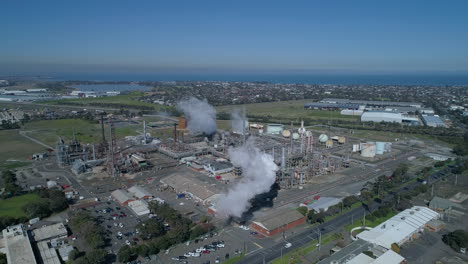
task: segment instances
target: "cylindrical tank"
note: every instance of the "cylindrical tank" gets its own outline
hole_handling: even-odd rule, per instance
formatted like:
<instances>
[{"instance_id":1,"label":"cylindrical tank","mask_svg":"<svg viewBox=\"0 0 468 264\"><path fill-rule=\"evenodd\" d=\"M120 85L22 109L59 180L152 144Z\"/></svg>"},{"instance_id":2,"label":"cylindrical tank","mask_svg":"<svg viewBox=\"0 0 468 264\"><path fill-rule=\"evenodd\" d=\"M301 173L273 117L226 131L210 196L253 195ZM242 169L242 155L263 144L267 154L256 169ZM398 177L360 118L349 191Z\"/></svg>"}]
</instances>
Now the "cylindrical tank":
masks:
<instances>
[{"instance_id":1,"label":"cylindrical tank","mask_svg":"<svg viewBox=\"0 0 468 264\"><path fill-rule=\"evenodd\" d=\"M280 135L283 131L283 125L281 124L268 124L267 127L266 132L267 134L271 134Z\"/></svg>"},{"instance_id":2,"label":"cylindrical tank","mask_svg":"<svg viewBox=\"0 0 468 264\"><path fill-rule=\"evenodd\" d=\"M293 133L292 136L294 140L298 140L300 137L299 133Z\"/></svg>"},{"instance_id":3,"label":"cylindrical tank","mask_svg":"<svg viewBox=\"0 0 468 264\"><path fill-rule=\"evenodd\" d=\"M288 130L284 130L282 133L283 137L288 138L291 136L291 132Z\"/></svg>"},{"instance_id":4,"label":"cylindrical tank","mask_svg":"<svg viewBox=\"0 0 468 264\"><path fill-rule=\"evenodd\" d=\"M321 134L318 139L319 139L319 142L324 143L328 140L328 136L325 134Z\"/></svg>"},{"instance_id":5,"label":"cylindrical tank","mask_svg":"<svg viewBox=\"0 0 468 264\"><path fill-rule=\"evenodd\" d=\"M363 144L361 152L361 156L363 157L367 157L371 158L375 157L376 153L376 145L374 144Z\"/></svg>"},{"instance_id":6,"label":"cylindrical tank","mask_svg":"<svg viewBox=\"0 0 468 264\"><path fill-rule=\"evenodd\" d=\"M341 136L338 138L338 143L340 144L344 144L346 141L345 137Z\"/></svg>"},{"instance_id":7,"label":"cylindrical tank","mask_svg":"<svg viewBox=\"0 0 468 264\"><path fill-rule=\"evenodd\" d=\"M312 136L312 132L310 131L306 131L306 137L311 137Z\"/></svg>"},{"instance_id":8,"label":"cylindrical tank","mask_svg":"<svg viewBox=\"0 0 468 264\"><path fill-rule=\"evenodd\" d=\"M333 145L333 141L331 140L327 140L326 143L326 148L331 148Z\"/></svg>"},{"instance_id":9,"label":"cylindrical tank","mask_svg":"<svg viewBox=\"0 0 468 264\"><path fill-rule=\"evenodd\" d=\"M376 142L376 153L377 155L381 155L384 154L385 148L385 142Z\"/></svg>"}]
</instances>

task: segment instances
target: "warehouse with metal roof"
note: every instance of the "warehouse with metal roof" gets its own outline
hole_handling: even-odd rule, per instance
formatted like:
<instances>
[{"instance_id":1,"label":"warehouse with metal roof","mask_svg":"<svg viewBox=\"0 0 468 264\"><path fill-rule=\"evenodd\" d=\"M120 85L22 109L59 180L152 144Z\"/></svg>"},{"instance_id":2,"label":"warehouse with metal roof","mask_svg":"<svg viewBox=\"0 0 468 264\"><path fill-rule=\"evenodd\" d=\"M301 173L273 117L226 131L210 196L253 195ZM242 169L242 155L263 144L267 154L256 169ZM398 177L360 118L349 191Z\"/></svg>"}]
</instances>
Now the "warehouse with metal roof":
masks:
<instances>
[{"instance_id":1,"label":"warehouse with metal roof","mask_svg":"<svg viewBox=\"0 0 468 264\"><path fill-rule=\"evenodd\" d=\"M144 188L140 186L135 185L135 186L130 187L128 190L128 192L138 199L148 199L153 197L153 194L152 194L147 190Z\"/></svg>"},{"instance_id":2,"label":"warehouse with metal roof","mask_svg":"<svg viewBox=\"0 0 468 264\"><path fill-rule=\"evenodd\" d=\"M446 127L445 123L442 121L438 115L422 115L422 117L423 121L426 126L435 127Z\"/></svg>"},{"instance_id":3,"label":"warehouse with metal roof","mask_svg":"<svg viewBox=\"0 0 468 264\"><path fill-rule=\"evenodd\" d=\"M429 221L440 218L440 214L426 207L419 206L415 206L401 212L393 217L368 231L364 231L358 234L357 238L379 245L388 249L390 249L393 243L400 245L412 239L418 233L423 232L425 226Z\"/></svg>"},{"instance_id":4,"label":"warehouse with metal roof","mask_svg":"<svg viewBox=\"0 0 468 264\"><path fill-rule=\"evenodd\" d=\"M252 220L251 228L266 236L272 236L278 233L283 231L294 227L305 222L305 216L300 213L296 210L292 209L287 209L280 212L275 212L274 216L272 215L267 215L253 221Z\"/></svg>"},{"instance_id":5,"label":"warehouse with metal roof","mask_svg":"<svg viewBox=\"0 0 468 264\"><path fill-rule=\"evenodd\" d=\"M128 191L118 189L112 192L111 195L120 205L124 206L128 205L129 202L135 200L130 193L126 192Z\"/></svg>"},{"instance_id":6,"label":"warehouse with metal roof","mask_svg":"<svg viewBox=\"0 0 468 264\"><path fill-rule=\"evenodd\" d=\"M361 116L361 122L381 122L400 123L404 123L412 125L420 125L420 120L416 117L407 116L400 113L393 112L379 111L366 111L368 112L364 112Z\"/></svg>"}]
</instances>

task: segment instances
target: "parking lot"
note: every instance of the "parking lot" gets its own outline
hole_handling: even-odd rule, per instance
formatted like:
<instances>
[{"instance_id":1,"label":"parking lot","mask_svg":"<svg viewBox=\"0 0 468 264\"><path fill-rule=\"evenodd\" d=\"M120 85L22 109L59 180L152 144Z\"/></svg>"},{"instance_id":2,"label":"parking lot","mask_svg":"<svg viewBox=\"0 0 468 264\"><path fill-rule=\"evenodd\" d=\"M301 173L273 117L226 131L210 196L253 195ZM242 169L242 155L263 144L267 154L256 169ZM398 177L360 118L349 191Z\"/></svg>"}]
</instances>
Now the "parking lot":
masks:
<instances>
[{"instance_id":1,"label":"parking lot","mask_svg":"<svg viewBox=\"0 0 468 264\"><path fill-rule=\"evenodd\" d=\"M203 237L198 240L191 241L189 244L187 243L180 244L164 252L158 254L159 263L182 263L185 261L191 264L220 263L226 260L226 257L229 258L235 257L243 251L243 246L237 241L233 240L233 238L229 236L213 233L212 238L208 235ZM213 247L212 251L204 250L205 253L200 252L200 257L192 257L188 256L180 260L173 259L188 253L189 252L196 252L198 248L204 247L208 249L207 245L212 245L212 242L223 241L224 243L224 247ZM215 262L218 257L219 262Z\"/></svg>"},{"instance_id":2,"label":"parking lot","mask_svg":"<svg viewBox=\"0 0 468 264\"><path fill-rule=\"evenodd\" d=\"M127 240L133 244L138 243L138 236L135 232L136 230L135 226L146 218L139 217L138 219L128 207L121 206L114 201L107 201L88 209L92 215L98 218L101 222L101 226L104 227L107 232L108 236L111 241L111 251L116 254L118 252L119 248L126 244ZM120 231L122 234L121 239L117 238ZM110 207L111 211L104 212Z\"/></svg>"}]
</instances>

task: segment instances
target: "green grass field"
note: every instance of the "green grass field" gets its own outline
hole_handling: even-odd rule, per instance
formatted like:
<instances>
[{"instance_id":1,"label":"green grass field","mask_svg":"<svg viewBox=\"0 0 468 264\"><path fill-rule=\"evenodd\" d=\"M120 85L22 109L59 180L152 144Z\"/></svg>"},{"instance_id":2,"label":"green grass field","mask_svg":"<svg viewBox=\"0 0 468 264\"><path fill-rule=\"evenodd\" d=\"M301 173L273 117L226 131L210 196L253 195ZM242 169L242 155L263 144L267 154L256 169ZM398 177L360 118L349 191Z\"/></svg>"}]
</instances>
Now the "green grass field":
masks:
<instances>
[{"instance_id":1,"label":"green grass field","mask_svg":"<svg viewBox=\"0 0 468 264\"><path fill-rule=\"evenodd\" d=\"M99 106L113 108L129 108L136 107L134 108L143 107L147 107L154 110L162 110L167 109L170 107L153 104L151 103L138 101L137 99L144 94L141 92L133 92L129 94L107 97L87 98L69 99L65 99L48 101L40 102L42 103L54 105L59 105L63 104L67 105L88 106Z\"/></svg>"},{"instance_id":2,"label":"green grass field","mask_svg":"<svg viewBox=\"0 0 468 264\"><path fill-rule=\"evenodd\" d=\"M59 136L62 136L65 140L69 140L73 138L73 133L75 133L76 138L83 143L88 143L99 142L101 137L101 129L100 124L81 119L63 119L59 120L47 120L30 122L25 125L24 130L28 131L28 135L54 147L58 140ZM135 125L130 126L116 127L116 134L117 138L120 138L131 135L138 135L137 131L141 130L141 126ZM108 135L108 129L106 126L106 138Z\"/></svg>"},{"instance_id":3,"label":"green grass field","mask_svg":"<svg viewBox=\"0 0 468 264\"><path fill-rule=\"evenodd\" d=\"M21 208L25 205L31 202L35 201L39 199L39 196L36 194L24 194L26 195L17 196L6 200L0 199L0 217L3 216L9 216L17 218L26 216Z\"/></svg>"},{"instance_id":4,"label":"green grass field","mask_svg":"<svg viewBox=\"0 0 468 264\"><path fill-rule=\"evenodd\" d=\"M46 148L31 141L21 136L18 132L18 130L0 130L0 167L5 169L9 169L20 166L27 165L23 162L27 162L29 157L34 153L46 151Z\"/></svg>"},{"instance_id":5,"label":"green grass field","mask_svg":"<svg viewBox=\"0 0 468 264\"><path fill-rule=\"evenodd\" d=\"M324 120L332 119L349 120L359 120L359 117L342 115L337 111L308 110L304 109L304 103L309 103L313 100L307 99L303 100L299 100L275 102L258 103L238 105L229 105L216 107L217 111L229 113L234 109L238 108L241 109L246 109L248 115L265 116L270 116L274 118L281 118L300 121L301 118L308 118Z\"/></svg>"}]
</instances>

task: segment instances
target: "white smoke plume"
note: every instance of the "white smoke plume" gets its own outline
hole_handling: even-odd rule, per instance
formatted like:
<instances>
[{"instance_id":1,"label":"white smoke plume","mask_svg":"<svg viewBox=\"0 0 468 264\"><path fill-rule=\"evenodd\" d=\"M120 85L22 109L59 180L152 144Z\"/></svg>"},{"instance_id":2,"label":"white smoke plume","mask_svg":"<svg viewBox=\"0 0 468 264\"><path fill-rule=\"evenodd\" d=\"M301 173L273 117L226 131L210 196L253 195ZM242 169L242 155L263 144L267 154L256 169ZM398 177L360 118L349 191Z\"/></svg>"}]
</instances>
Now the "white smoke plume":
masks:
<instances>
[{"instance_id":1,"label":"white smoke plume","mask_svg":"<svg viewBox=\"0 0 468 264\"><path fill-rule=\"evenodd\" d=\"M182 111L187 120L187 128L192 135L195 134L205 133L206 135L210 135L216 132L217 128L216 121L216 110L208 103L206 99L202 100L198 99L194 97L189 98L178 102L177 107L180 111Z\"/></svg>"},{"instance_id":2,"label":"white smoke plume","mask_svg":"<svg viewBox=\"0 0 468 264\"><path fill-rule=\"evenodd\" d=\"M247 130L248 121L246 116L246 112L245 109L241 109L235 108L231 113L231 127L233 132L235 133L242 134L246 132Z\"/></svg>"},{"instance_id":3,"label":"white smoke plume","mask_svg":"<svg viewBox=\"0 0 468 264\"><path fill-rule=\"evenodd\" d=\"M278 168L271 155L263 152L261 150L254 146L254 138L249 138L242 146L235 148L231 147L228 151L232 165L242 168L242 178L231 188L226 192L228 193L221 194L217 204L217 215L221 217L227 217L232 216L237 217L241 217L243 213L249 209L251 205L250 200L259 194L269 191L271 187L274 183L276 178L276 172Z\"/></svg>"}]
</instances>

